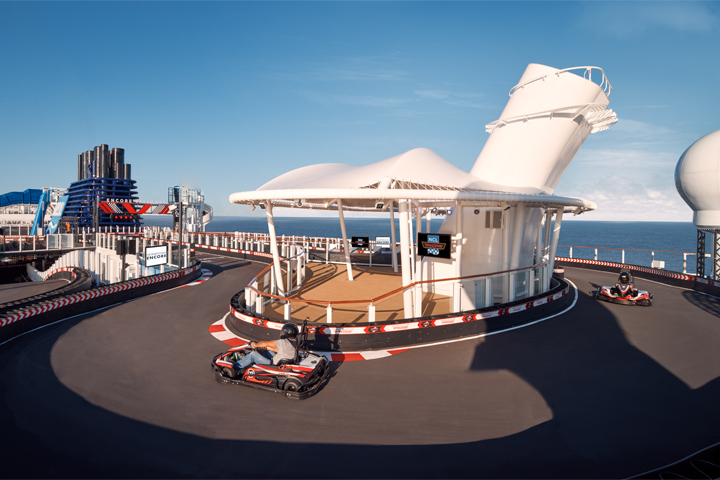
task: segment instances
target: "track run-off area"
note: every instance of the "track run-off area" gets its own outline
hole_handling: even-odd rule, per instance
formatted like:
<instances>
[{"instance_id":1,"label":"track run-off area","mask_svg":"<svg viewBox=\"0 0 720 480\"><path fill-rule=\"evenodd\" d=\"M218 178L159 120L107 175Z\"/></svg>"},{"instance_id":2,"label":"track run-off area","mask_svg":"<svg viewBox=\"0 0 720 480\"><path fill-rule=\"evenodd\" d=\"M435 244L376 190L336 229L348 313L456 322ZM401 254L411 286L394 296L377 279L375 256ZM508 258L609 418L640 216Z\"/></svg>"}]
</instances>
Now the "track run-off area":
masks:
<instances>
[{"instance_id":1,"label":"track run-off area","mask_svg":"<svg viewBox=\"0 0 720 480\"><path fill-rule=\"evenodd\" d=\"M332 362L332 376L319 394L301 402L268 392L216 383L209 366L213 356L228 347L209 333L209 327L227 314L229 299L263 269L266 264L202 253L203 267L213 274L192 287L174 289L59 322L0 345L0 423L2 427L2 477L63 478L292 477L299 478L625 478L658 468L720 442L720 348L720 298L637 278L636 285L655 294L653 307L633 307L597 302L588 293L601 285L613 284L618 274L566 267L566 277L578 288L576 305L564 313L526 327L474 339L415 349L369 361Z\"/></svg>"}]
</instances>

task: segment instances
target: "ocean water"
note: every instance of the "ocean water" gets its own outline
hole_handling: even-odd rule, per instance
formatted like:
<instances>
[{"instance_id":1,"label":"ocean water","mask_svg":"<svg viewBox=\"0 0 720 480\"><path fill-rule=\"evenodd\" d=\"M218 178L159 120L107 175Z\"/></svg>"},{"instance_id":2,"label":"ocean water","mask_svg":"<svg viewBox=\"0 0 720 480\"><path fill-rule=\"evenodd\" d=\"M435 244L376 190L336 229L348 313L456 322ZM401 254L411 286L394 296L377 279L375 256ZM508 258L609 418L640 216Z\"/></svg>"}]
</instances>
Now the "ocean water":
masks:
<instances>
[{"instance_id":1,"label":"ocean water","mask_svg":"<svg viewBox=\"0 0 720 480\"><path fill-rule=\"evenodd\" d=\"M557 256L569 256L569 246L573 246L572 258L594 259L595 255L594 249L598 248L598 261L622 262L622 249L625 249L625 263L650 267L653 258L665 262L665 269L679 272L683 271L683 253L687 253L687 272L695 273L696 268L697 230L691 222L611 222L589 221L563 221L561 231ZM708 236L706 240L706 251L712 253L712 237ZM707 273L711 272L711 261L707 258L705 269Z\"/></svg>"},{"instance_id":2,"label":"ocean water","mask_svg":"<svg viewBox=\"0 0 720 480\"><path fill-rule=\"evenodd\" d=\"M665 261L665 269L679 272L683 272L683 252L690 253L687 257L687 271L694 274L696 267L696 257L697 231L691 222L612 222L565 220L562 225L557 256L569 256L571 245L573 258L593 259L596 255L594 249L598 248L598 261L620 262L625 248L625 263L650 267L652 259ZM277 235L310 236L340 238L342 234L338 218L312 217L275 217ZM216 216L206 228L207 232L231 232L268 233L266 217L230 217ZM373 239L379 236L391 236L390 219L358 218L346 218L347 236L367 236ZM171 219L167 216L147 216L143 218L146 225L171 226ZM437 231L443 220L439 218L431 220L431 231ZM706 251L712 253L712 238L708 236L706 242ZM705 268L707 273L711 272L711 261L707 259Z\"/></svg>"}]
</instances>

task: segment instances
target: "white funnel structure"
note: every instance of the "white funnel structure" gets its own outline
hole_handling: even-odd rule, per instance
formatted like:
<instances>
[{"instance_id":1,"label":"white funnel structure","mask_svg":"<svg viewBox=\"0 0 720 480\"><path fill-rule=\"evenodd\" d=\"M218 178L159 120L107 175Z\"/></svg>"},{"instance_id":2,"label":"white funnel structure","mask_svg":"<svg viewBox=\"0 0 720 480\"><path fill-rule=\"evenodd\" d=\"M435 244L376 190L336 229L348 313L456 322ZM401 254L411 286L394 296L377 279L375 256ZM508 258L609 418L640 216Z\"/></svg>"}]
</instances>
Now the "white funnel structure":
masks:
<instances>
[{"instance_id":1,"label":"white funnel structure","mask_svg":"<svg viewBox=\"0 0 720 480\"><path fill-rule=\"evenodd\" d=\"M606 129L617 121L616 114L607 108L611 88L602 70L595 67L579 67L563 70L530 63L518 84L510 92L510 98L500 118L486 127L490 135L470 173L483 181L504 186L504 192L533 188L551 196L560 179L588 135ZM544 210L519 203L477 208L457 208L457 215L447 218L439 231L456 237L456 258L451 261L425 258L423 264L423 278L432 279L475 275L532 266L541 259L534 254L538 250L544 250L549 246L550 236L540 239ZM514 301L513 284L492 286L496 301ZM463 305L479 303L472 289L463 288L462 292L437 291L455 296L459 293L464 297ZM561 225L556 220L556 231ZM561 210L558 217L561 222Z\"/></svg>"},{"instance_id":2,"label":"white funnel structure","mask_svg":"<svg viewBox=\"0 0 720 480\"><path fill-rule=\"evenodd\" d=\"M720 129L699 139L684 152L676 166L675 175L676 188L683 199L693 210L693 222L696 227L701 228L720 229Z\"/></svg>"},{"instance_id":3,"label":"white funnel structure","mask_svg":"<svg viewBox=\"0 0 720 480\"><path fill-rule=\"evenodd\" d=\"M609 103L608 96L611 90L602 70L585 67L562 70L531 63L525 71L518 85L510 91L510 99L498 120L486 126L487 130L491 134L470 173L479 178L494 183L512 187L535 187L549 194L553 193L562 175L589 134L606 129L617 120L615 114L606 108ZM593 82L591 76L593 71L598 78L600 85ZM583 76L573 73L579 70Z\"/></svg>"}]
</instances>

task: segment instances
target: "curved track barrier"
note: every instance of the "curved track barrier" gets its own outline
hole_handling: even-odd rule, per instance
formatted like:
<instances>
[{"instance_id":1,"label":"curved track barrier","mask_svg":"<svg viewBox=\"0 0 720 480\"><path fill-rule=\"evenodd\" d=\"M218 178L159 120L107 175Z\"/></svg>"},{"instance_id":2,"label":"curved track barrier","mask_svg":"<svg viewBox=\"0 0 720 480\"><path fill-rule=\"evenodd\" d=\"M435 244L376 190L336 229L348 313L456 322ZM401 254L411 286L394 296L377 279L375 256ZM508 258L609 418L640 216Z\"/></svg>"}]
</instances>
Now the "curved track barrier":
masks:
<instances>
[{"instance_id":1,"label":"curved track barrier","mask_svg":"<svg viewBox=\"0 0 720 480\"><path fill-rule=\"evenodd\" d=\"M328 323L309 322L310 331L308 341L311 349L327 351L362 351L383 348L396 348L468 337L528 324L542 317L562 311L571 301L569 285L562 280L554 279L555 285L548 292L506 304L449 314L408 319L357 323ZM227 321L227 329L241 338L256 340L275 339L286 320L274 319L245 309L245 292L238 292L230 301L231 318ZM271 255L267 253L215 246L194 245L196 251L205 251L221 252L225 255L271 264Z\"/></svg>"},{"instance_id":2,"label":"curved track barrier","mask_svg":"<svg viewBox=\"0 0 720 480\"><path fill-rule=\"evenodd\" d=\"M90 272L81 268L75 267L63 267L50 273L47 280L62 279L67 279L69 283L54 290L37 295L2 304L0 304L0 318L6 315L10 315L10 312L34 305L43 302L47 302L60 297L92 288L92 276Z\"/></svg>"},{"instance_id":3,"label":"curved track barrier","mask_svg":"<svg viewBox=\"0 0 720 480\"><path fill-rule=\"evenodd\" d=\"M201 263L199 262L189 268L101 287L94 288L83 292L71 294L49 300L41 301L25 307L0 313L0 342L6 341L16 336L68 317L88 312L100 308L123 302L185 284L202 276Z\"/></svg>"},{"instance_id":4,"label":"curved track barrier","mask_svg":"<svg viewBox=\"0 0 720 480\"><path fill-rule=\"evenodd\" d=\"M630 270L635 277L655 281L666 284L690 289L714 295L720 295L720 282L692 275L640 266L619 263L561 257L557 257L556 262L556 266L569 266L588 269L619 273L620 269L623 268Z\"/></svg>"},{"instance_id":5,"label":"curved track barrier","mask_svg":"<svg viewBox=\"0 0 720 480\"><path fill-rule=\"evenodd\" d=\"M444 315L378 322L335 324L331 325L309 321L310 332L308 340L312 349L328 351L360 351L381 348L395 348L467 337L514 327L533 322L541 317L562 311L571 301L570 288L566 282L555 278L556 285L549 292L508 304ZM227 322L227 326L234 334L247 339L260 340L276 338L285 321L264 317L248 311L242 307L244 292L239 292L231 299L230 306L232 316Z\"/></svg>"}]
</instances>

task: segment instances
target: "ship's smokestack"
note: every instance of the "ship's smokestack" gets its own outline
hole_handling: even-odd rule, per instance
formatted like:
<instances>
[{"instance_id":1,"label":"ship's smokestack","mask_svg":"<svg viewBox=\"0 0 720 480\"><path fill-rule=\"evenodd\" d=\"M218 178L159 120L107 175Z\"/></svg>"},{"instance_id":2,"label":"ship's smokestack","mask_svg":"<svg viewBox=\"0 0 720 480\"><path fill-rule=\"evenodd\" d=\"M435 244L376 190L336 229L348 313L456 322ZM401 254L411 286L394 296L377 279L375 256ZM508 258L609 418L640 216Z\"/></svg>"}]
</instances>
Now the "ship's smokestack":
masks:
<instances>
[{"instance_id":1,"label":"ship's smokestack","mask_svg":"<svg viewBox=\"0 0 720 480\"><path fill-rule=\"evenodd\" d=\"M114 167L113 177L120 179L126 178L124 176L124 149L120 148L113 148L112 150L114 157L113 167Z\"/></svg>"},{"instance_id":2,"label":"ship's smokestack","mask_svg":"<svg viewBox=\"0 0 720 480\"><path fill-rule=\"evenodd\" d=\"M562 175L589 134L606 129L617 121L615 114L607 108L611 88L602 70L596 67L580 67L563 70L537 64L530 64L517 85L510 91L510 98L499 119L486 127L491 134L481 152L470 173L489 182L512 187L536 187L549 194L553 193Z\"/></svg>"},{"instance_id":3,"label":"ship's smokestack","mask_svg":"<svg viewBox=\"0 0 720 480\"><path fill-rule=\"evenodd\" d=\"M96 147L95 146L94 153L96 161L96 177L106 178L109 176L108 155L108 146L104 144Z\"/></svg>"},{"instance_id":4,"label":"ship's smokestack","mask_svg":"<svg viewBox=\"0 0 720 480\"><path fill-rule=\"evenodd\" d=\"M95 177L95 170L96 172L95 166L94 153L91 149L85 152L86 164L86 178L91 178Z\"/></svg>"}]
</instances>

